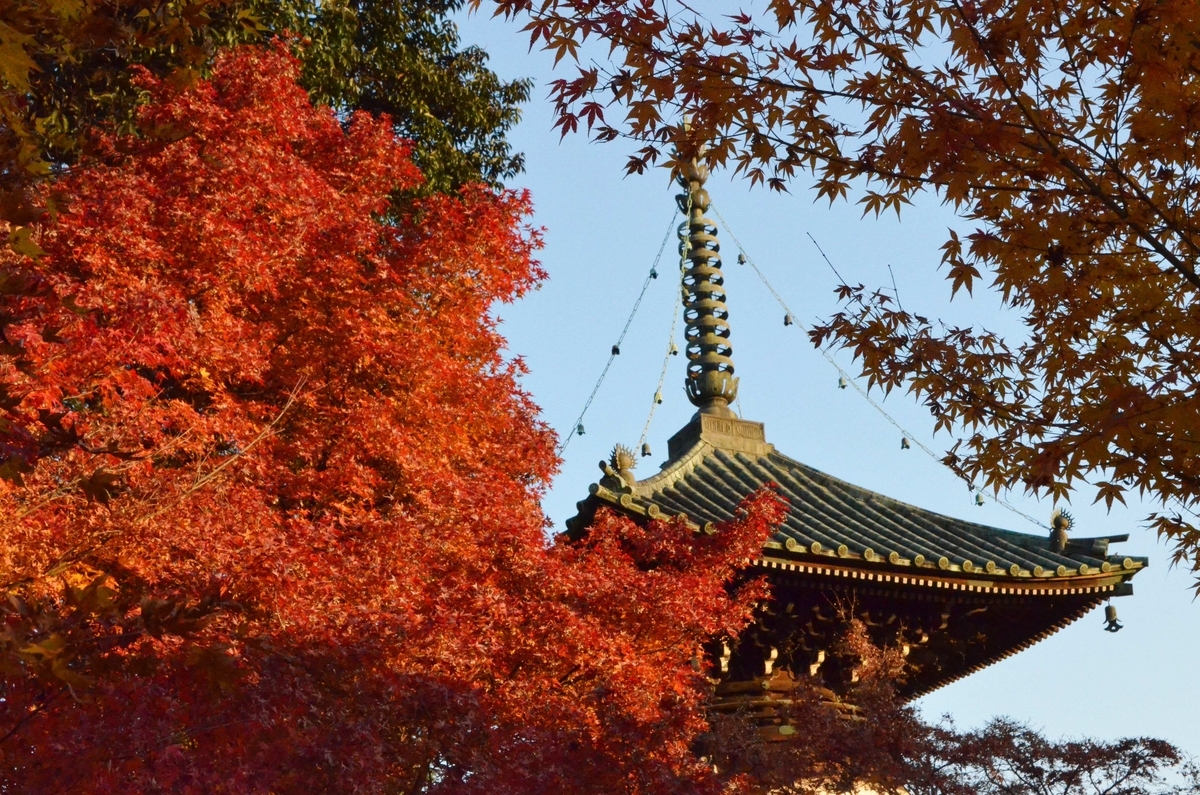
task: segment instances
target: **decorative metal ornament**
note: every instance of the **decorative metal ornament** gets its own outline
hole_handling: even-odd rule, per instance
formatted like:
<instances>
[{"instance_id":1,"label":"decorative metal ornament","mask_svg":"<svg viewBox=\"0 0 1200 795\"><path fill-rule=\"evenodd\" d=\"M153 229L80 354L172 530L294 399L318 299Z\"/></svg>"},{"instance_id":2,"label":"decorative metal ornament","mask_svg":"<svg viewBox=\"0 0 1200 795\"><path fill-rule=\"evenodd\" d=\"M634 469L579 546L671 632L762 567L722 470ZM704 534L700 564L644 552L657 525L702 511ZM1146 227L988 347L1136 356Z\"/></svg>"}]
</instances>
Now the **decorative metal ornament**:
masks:
<instances>
[{"instance_id":1,"label":"decorative metal ornament","mask_svg":"<svg viewBox=\"0 0 1200 795\"><path fill-rule=\"evenodd\" d=\"M784 321L784 327L793 325L793 317L789 314L785 314Z\"/></svg>"},{"instance_id":2,"label":"decorative metal ornament","mask_svg":"<svg viewBox=\"0 0 1200 795\"><path fill-rule=\"evenodd\" d=\"M683 257L687 266L682 277L686 348L688 363L685 385L689 400L704 413L730 414L728 405L736 399L739 380L735 377L723 275L721 269L720 246L715 223L705 216L711 201L704 185L710 172L700 159L704 153L703 148L692 161L685 165L677 182L687 191L677 196L680 208L687 215L685 247Z\"/></svg>"},{"instance_id":3,"label":"decorative metal ornament","mask_svg":"<svg viewBox=\"0 0 1200 795\"><path fill-rule=\"evenodd\" d=\"M838 389L847 389L848 383L844 377L839 377L838 382Z\"/></svg>"},{"instance_id":4,"label":"decorative metal ornament","mask_svg":"<svg viewBox=\"0 0 1200 795\"><path fill-rule=\"evenodd\" d=\"M907 437L902 437L901 444L901 449L906 450L911 449L910 443Z\"/></svg>"},{"instance_id":5,"label":"decorative metal ornament","mask_svg":"<svg viewBox=\"0 0 1200 795\"><path fill-rule=\"evenodd\" d=\"M611 349L611 354L615 356L620 354L620 349L618 345L614 344Z\"/></svg>"},{"instance_id":6,"label":"decorative metal ornament","mask_svg":"<svg viewBox=\"0 0 1200 795\"><path fill-rule=\"evenodd\" d=\"M576 428L576 433L579 437L585 434L584 424L579 423Z\"/></svg>"},{"instance_id":7,"label":"decorative metal ornament","mask_svg":"<svg viewBox=\"0 0 1200 795\"><path fill-rule=\"evenodd\" d=\"M636 465L636 459L630 449L621 444L616 444L610 454L610 462L613 467L619 471L627 469L632 470Z\"/></svg>"},{"instance_id":8,"label":"decorative metal ornament","mask_svg":"<svg viewBox=\"0 0 1200 795\"><path fill-rule=\"evenodd\" d=\"M643 443L641 449L641 453L642 457L648 457L652 455L651 448L649 443Z\"/></svg>"},{"instance_id":9,"label":"decorative metal ornament","mask_svg":"<svg viewBox=\"0 0 1200 795\"><path fill-rule=\"evenodd\" d=\"M654 398L655 404L663 404L663 397L661 391L656 391Z\"/></svg>"},{"instance_id":10,"label":"decorative metal ornament","mask_svg":"<svg viewBox=\"0 0 1200 795\"><path fill-rule=\"evenodd\" d=\"M985 503L984 497L982 492L977 492L975 498L975 505L982 507Z\"/></svg>"}]
</instances>

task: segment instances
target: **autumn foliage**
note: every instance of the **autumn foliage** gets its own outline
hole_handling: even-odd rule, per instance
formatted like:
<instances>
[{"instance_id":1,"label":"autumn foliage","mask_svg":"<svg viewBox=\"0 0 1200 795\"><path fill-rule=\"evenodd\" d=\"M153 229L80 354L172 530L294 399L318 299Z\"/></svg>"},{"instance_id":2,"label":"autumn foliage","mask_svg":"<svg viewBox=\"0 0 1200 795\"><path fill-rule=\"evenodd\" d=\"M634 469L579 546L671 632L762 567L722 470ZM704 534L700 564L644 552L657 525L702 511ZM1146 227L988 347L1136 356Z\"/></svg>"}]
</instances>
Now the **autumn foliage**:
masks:
<instances>
[{"instance_id":1,"label":"autumn foliage","mask_svg":"<svg viewBox=\"0 0 1200 795\"><path fill-rule=\"evenodd\" d=\"M944 269L952 294L987 281L1022 321L1027 333L1007 338L980 328L950 328L897 307L890 293L845 284L843 311L813 331L816 344L832 341L854 351L872 385L911 390L961 441L945 460L976 488L1018 488L1064 500L1076 488L1110 506L1144 494L1158 508L1147 521L1175 546L1175 559L1200 575L1200 420L1195 407L1196 372L1200 369L1200 231L1196 204L1200 173L1200 51L1195 38L1200 12L1194 0L1043 3L1024 0L773 0L758 7L715 10L704 4L573 0L498 0L497 9L524 21L532 42L571 62L592 37L609 46L610 59L583 57L552 87L563 132L587 128L603 141L629 136L645 145L628 163L635 172L676 150L688 156L707 142L709 161L777 190L809 186L816 198L858 201L866 213L907 213L917 196L930 195L955 209L964 222L928 260Z\"/></svg>"},{"instance_id":2,"label":"autumn foliage","mask_svg":"<svg viewBox=\"0 0 1200 795\"><path fill-rule=\"evenodd\" d=\"M644 528L605 514L582 543L549 544L538 501L555 466L554 440L520 386L521 361L507 358L490 309L537 286L538 233L527 226L528 196L476 187L419 200L403 217L385 216L391 194L422 179L386 120L359 115L343 124L327 109L315 108L295 82L297 63L280 50L244 48L219 58L212 80L185 88L144 75L138 136L104 136L91 159L55 184L66 207L30 239L34 256L0 254L3 343L0 374L0 565L6 594L0 605L0 787L6 792L696 792L717 788L720 779L690 749L707 725L700 707L708 687L701 643L741 628L763 586L730 583L739 563L758 548L783 507L768 493L749 501L741 518L710 537L671 521Z\"/></svg>"},{"instance_id":3,"label":"autumn foliage","mask_svg":"<svg viewBox=\"0 0 1200 795\"><path fill-rule=\"evenodd\" d=\"M709 714L709 643L741 631L768 591L741 573L786 509L769 489L750 496L735 519L708 535L677 519L640 525L602 510L581 539L548 541L539 501L556 466L553 437L520 385L521 361L507 357L491 309L536 287L541 278L528 196L476 186L395 204L422 179L388 120L315 108L296 82L298 63L278 47L233 49L217 58L212 79L191 85L134 75L146 97L133 134L108 133L88 145L93 155L53 181L56 209L0 255L0 790L6 793L645 793L792 792L864 781L960 795L964 779L1005 784L1005 763L1048 776L1062 795L1091 795L1091 782L1122 781L1125 795L1170 792L1163 775L1180 767L1176 750L1149 740L1068 748L1003 725L978 735L933 732L891 695L897 651L873 648L850 621L844 643L862 660L853 721L803 688L785 711L806 742L765 743L752 714ZM1106 778L1070 778L1091 764Z\"/></svg>"}]
</instances>

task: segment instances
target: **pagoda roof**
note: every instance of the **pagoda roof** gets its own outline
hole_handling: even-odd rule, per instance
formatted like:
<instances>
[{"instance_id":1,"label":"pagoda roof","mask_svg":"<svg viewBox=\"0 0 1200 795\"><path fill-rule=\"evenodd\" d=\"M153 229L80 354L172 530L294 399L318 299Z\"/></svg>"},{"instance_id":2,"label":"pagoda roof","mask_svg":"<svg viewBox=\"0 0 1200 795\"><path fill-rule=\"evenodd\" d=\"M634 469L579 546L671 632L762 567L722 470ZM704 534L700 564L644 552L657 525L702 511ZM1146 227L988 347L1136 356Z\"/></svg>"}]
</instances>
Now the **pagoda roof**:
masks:
<instances>
[{"instance_id":1,"label":"pagoda roof","mask_svg":"<svg viewBox=\"0 0 1200 795\"><path fill-rule=\"evenodd\" d=\"M985 591L1050 593L1106 591L1114 595L1129 593L1128 578L1148 564L1147 558L1109 555L1109 544L1127 540L1128 535L1070 539L1061 551L1052 550L1048 531L1039 535L1011 531L935 513L854 485L782 455L766 442L762 423L701 413L670 440L670 457L659 473L638 482L626 472L591 485L589 497L579 504L580 515L568 521L568 533L582 532L597 507L604 504L624 513L652 519L679 516L702 528L734 518L740 501L765 484L774 483L791 504L787 518L767 543L758 565L795 570L788 561L817 563L824 574L850 573L854 576L907 583Z\"/></svg>"},{"instance_id":2,"label":"pagoda roof","mask_svg":"<svg viewBox=\"0 0 1200 795\"><path fill-rule=\"evenodd\" d=\"M875 643L902 649L906 667L897 692L915 698L1028 647L1077 619L1107 598L1132 594L1131 578L1149 562L1143 557L1111 556L1109 546L1128 537L1069 538L1069 520L1039 533L1021 533L938 514L859 487L780 454L766 439L764 425L734 415L738 389L716 224L706 216L712 202L704 185L709 172L698 156L682 166L678 180L686 192L676 197L682 210L680 279L687 367L684 385L689 400L699 411L669 442L668 460L657 474L637 480L634 452L618 444L609 462L599 462L605 477L594 483L566 528L570 539L584 536L598 509L608 507L639 521L679 518L699 532L715 532L714 526L735 518L744 499L769 483L789 502L789 512L758 555L744 561L748 575L766 574L773 592L743 632L710 650L721 677L715 691L715 709L766 709L805 676L836 693L845 692L857 672L855 655L838 649L848 615L860 620ZM1105 611L1108 632L1121 629L1111 604Z\"/></svg>"}]
</instances>

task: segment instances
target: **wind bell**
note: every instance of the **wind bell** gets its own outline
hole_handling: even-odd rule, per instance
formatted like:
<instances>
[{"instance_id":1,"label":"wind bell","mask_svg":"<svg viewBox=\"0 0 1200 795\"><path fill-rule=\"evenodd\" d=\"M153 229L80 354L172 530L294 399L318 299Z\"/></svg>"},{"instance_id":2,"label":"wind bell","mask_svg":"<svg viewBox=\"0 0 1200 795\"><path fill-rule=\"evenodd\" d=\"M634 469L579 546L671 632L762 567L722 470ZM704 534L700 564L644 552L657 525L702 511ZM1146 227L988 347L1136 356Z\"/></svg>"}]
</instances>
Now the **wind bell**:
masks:
<instances>
[{"instance_id":1,"label":"wind bell","mask_svg":"<svg viewBox=\"0 0 1200 795\"><path fill-rule=\"evenodd\" d=\"M793 325L793 319L789 312L789 314L785 314L784 321L784 327Z\"/></svg>"},{"instance_id":2,"label":"wind bell","mask_svg":"<svg viewBox=\"0 0 1200 795\"><path fill-rule=\"evenodd\" d=\"M1123 626L1118 620L1116 607L1109 603L1105 609L1105 618L1106 624L1104 628L1105 631L1114 633L1121 630Z\"/></svg>"},{"instance_id":3,"label":"wind bell","mask_svg":"<svg viewBox=\"0 0 1200 795\"><path fill-rule=\"evenodd\" d=\"M643 443L641 449L641 457L648 457L652 455L651 450L649 443Z\"/></svg>"},{"instance_id":4,"label":"wind bell","mask_svg":"<svg viewBox=\"0 0 1200 795\"><path fill-rule=\"evenodd\" d=\"M910 443L907 437L902 436L901 447L902 450L906 450L911 449Z\"/></svg>"},{"instance_id":5,"label":"wind bell","mask_svg":"<svg viewBox=\"0 0 1200 795\"><path fill-rule=\"evenodd\" d=\"M615 344L612 346L611 353L614 357L615 356L620 354L620 349L618 345Z\"/></svg>"},{"instance_id":6,"label":"wind bell","mask_svg":"<svg viewBox=\"0 0 1200 795\"><path fill-rule=\"evenodd\" d=\"M584 424L579 423L576 428L576 435L581 436L585 434Z\"/></svg>"},{"instance_id":7,"label":"wind bell","mask_svg":"<svg viewBox=\"0 0 1200 795\"><path fill-rule=\"evenodd\" d=\"M654 398L655 404L662 404L663 398L661 391L656 391Z\"/></svg>"},{"instance_id":8,"label":"wind bell","mask_svg":"<svg viewBox=\"0 0 1200 795\"><path fill-rule=\"evenodd\" d=\"M982 492L977 492L975 498L975 505L982 507L985 503L984 497Z\"/></svg>"},{"instance_id":9,"label":"wind bell","mask_svg":"<svg viewBox=\"0 0 1200 795\"><path fill-rule=\"evenodd\" d=\"M839 377L838 382L838 389L847 389L848 383L844 377Z\"/></svg>"}]
</instances>

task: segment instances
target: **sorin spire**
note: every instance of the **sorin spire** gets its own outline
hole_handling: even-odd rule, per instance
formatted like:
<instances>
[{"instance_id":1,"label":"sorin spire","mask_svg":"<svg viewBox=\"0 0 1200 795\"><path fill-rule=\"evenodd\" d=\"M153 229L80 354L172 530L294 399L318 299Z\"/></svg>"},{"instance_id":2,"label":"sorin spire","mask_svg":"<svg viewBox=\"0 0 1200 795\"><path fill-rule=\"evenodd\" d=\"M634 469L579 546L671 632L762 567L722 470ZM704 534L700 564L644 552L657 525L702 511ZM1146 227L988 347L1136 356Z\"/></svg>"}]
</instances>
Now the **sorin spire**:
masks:
<instances>
[{"instance_id":1,"label":"sorin spire","mask_svg":"<svg viewBox=\"0 0 1200 795\"><path fill-rule=\"evenodd\" d=\"M703 148L684 168L678 182L687 192L676 197L686 218L685 258L690 264L683 274L683 293L687 366L685 385L689 399L702 413L732 415L728 406L737 396L738 379L734 375L730 332L716 224L705 215L710 205L709 195L703 186L710 172L702 162Z\"/></svg>"}]
</instances>

